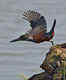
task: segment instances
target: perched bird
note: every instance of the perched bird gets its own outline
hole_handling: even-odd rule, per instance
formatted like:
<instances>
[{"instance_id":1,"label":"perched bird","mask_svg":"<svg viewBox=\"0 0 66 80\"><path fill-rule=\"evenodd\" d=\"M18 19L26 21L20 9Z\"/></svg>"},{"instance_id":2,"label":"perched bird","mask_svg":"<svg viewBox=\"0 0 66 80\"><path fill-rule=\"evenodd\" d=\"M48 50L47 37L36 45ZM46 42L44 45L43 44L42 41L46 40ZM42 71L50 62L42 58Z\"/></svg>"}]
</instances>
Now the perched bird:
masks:
<instances>
[{"instance_id":1,"label":"perched bird","mask_svg":"<svg viewBox=\"0 0 66 80\"><path fill-rule=\"evenodd\" d=\"M48 41L52 42L53 45L53 41L50 41L53 37L54 35L54 30L56 23L56 19L54 19L53 25L50 31L48 33L47 30L47 23L44 16L43 17L40 13L33 11L29 10L25 12L24 12L23 16L25 16L22 18L28 21L29 21L30 25L32 29L31 29L28 31L23 35L18 38L11 41L9 42L23 41L31 41L36 43L40 43L46 41Z\"/></svg>"}]
</instances>

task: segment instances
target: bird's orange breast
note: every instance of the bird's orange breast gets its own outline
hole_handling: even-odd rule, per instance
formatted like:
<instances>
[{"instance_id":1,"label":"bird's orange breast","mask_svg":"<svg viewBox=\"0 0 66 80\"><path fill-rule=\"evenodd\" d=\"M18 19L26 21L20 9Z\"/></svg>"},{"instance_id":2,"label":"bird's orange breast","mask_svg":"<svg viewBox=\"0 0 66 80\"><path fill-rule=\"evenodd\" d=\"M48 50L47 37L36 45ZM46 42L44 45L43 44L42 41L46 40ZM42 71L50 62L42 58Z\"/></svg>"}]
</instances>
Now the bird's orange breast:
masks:
<instances>
[{"instance_id":1,"label":"bird's orange breast","mask_svg":"<svg viewBox=\"0 0 66 80\"><path fill-rule=\"evenodd\" d=\"M46 39L49 39L43 36L44 34L45 33L41 32L40 33L33 35L33 39L38 43L48 40Z\"/></svg>"},{"instance_id":2,"label":"bird's orange breast","mask_svg":"<svg viewBox=\"0 0 66 80\"><path fill-rule=\"evenodd\" d=\"M43 32L39 32L41 33L35 34L33 36L33 40L34 40L38 43L45 41L49 41L53 38L54 32L53 35L51 37L47 36L46 35L45 37Z\"/></svg>"}]
</instances>

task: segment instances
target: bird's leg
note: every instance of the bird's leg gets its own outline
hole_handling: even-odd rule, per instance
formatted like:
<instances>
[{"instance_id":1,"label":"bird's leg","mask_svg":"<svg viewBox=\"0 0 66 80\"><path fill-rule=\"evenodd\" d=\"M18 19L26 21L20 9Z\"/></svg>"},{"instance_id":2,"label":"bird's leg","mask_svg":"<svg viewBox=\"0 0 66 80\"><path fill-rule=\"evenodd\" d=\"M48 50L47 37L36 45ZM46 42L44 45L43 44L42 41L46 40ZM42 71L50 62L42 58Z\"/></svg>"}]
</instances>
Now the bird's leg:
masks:
<instances>
[{"instance_id":1,"label":"bird's leg","mask_svg":"<svg viewBox=\"0 0 66 80\"><path fill-rule=\"evenodd\" d=\"M49 41L53 44L51 45L54 45L54 41Z\"/></svg>"}]
</instances>

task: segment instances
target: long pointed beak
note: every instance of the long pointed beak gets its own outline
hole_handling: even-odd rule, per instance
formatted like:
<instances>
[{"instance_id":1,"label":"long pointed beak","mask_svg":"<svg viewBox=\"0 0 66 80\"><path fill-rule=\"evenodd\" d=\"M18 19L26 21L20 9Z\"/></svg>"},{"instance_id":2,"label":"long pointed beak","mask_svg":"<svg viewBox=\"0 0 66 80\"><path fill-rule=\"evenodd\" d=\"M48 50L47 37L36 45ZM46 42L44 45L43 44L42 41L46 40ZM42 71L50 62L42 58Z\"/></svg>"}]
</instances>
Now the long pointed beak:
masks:
<instances>
[{"instance_id":1,"label":"long pointed beak","mask_svg":"<svg viewBox=\"0 0 66 80\"><path fill-rule=\"evenodd\" d=\"M11 42L22 41L27 40L27 39L26 35L23 35L21 36L16 39L9 41Z\"/></svg>"},{"instance_id":2,"label":"long pointed beak","mask_svg":"<svg viewBox=\"0 0 66 80\"><path fill-rule=\"evenodd\" d=\"M20 38L18 38L16 39L9 41L12 42L20 41Z\"/></svg>"}]
</instances>

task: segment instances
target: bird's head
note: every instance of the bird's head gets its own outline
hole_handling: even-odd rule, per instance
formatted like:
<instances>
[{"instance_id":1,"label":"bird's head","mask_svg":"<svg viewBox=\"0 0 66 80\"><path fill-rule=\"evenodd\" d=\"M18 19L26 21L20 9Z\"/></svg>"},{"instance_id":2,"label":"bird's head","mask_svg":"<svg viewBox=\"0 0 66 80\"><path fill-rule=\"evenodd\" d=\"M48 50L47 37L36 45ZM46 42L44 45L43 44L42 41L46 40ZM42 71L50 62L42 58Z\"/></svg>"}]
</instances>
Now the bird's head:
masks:
<instances>
[{"instance_id":1,"label":"bird's head","mask_svg":"<svg viewBox=\"0 0 66 80\"><path fill-rule=\"evenodd\" d=\"M44 16L41 16L40 19L44 19Z\"/></svg>"}]
</instances>

